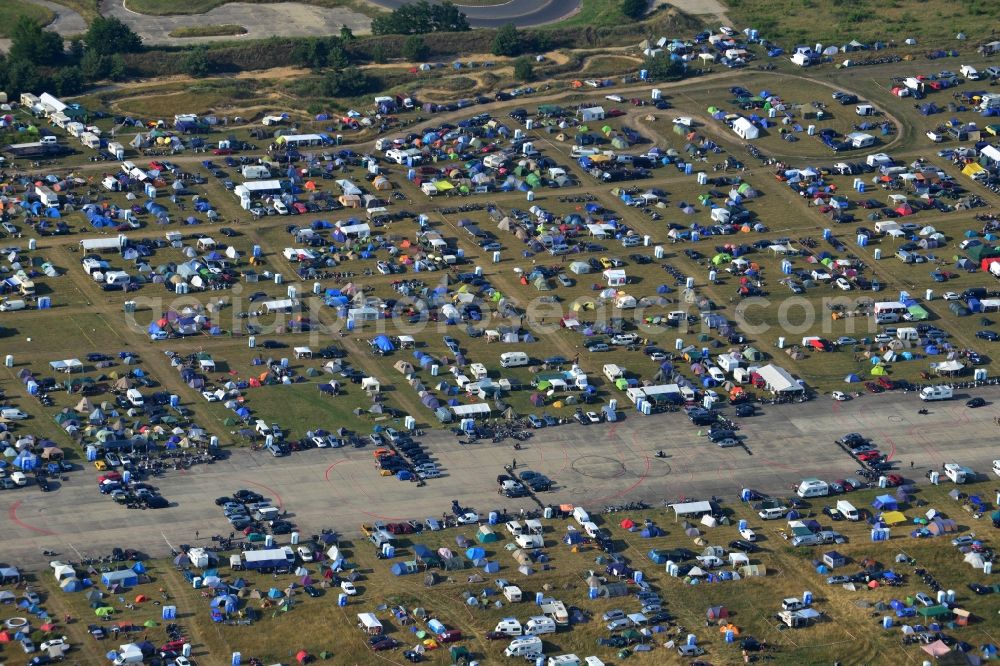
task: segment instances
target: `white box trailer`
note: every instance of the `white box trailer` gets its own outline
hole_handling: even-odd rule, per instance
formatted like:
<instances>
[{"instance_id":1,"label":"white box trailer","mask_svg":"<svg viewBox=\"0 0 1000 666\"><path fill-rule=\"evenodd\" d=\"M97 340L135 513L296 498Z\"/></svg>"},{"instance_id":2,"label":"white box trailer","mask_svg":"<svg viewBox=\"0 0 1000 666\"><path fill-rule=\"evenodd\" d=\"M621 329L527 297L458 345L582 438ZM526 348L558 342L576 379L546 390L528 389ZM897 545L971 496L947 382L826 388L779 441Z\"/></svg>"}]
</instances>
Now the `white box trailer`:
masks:
<instances>
[{"instance_id":1,"label":"white box trailer","mask_svg":"<svg viewBox=\"0 0 1000 666\"><path fill-rule=\"evenodd\" d=\"M85 252L95 252L120 251L126 247L128 240L125 235L119 235L116 237L84 239L79 242L79 248Z\"/></svg>"}]
</instances>

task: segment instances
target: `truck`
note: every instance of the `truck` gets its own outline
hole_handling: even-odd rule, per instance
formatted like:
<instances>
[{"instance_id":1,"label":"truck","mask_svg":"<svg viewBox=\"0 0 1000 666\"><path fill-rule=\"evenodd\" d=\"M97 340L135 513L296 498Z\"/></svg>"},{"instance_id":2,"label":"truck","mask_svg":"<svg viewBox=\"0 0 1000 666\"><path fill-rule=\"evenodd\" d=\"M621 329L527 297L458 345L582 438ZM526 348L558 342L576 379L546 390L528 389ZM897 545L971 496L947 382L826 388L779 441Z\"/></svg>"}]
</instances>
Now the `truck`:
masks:
<instances>
[{"instance_id":1,"label":"truck","mask_svg":"<svg viewBox=\"0 0 1000 666\"><path fill-rule=\"evenodd\" d=\"M945 476L953 482L957 484L963 484L972 480L976 477L975 472L969 468L960 465L956 463L945 463L943 466Z\"/></svg>"},{"instance_id":2,"label":"truck","mask_svg":"<svg viewBox=\"0 0 1000 666\"><path fill-rule=\"evenodd\" d=\"M953 390L950 386L942 385L932 386L921 389L919 396L922 401L932 401L947 400L953 398Z\"/></svg>"}]
</instances>

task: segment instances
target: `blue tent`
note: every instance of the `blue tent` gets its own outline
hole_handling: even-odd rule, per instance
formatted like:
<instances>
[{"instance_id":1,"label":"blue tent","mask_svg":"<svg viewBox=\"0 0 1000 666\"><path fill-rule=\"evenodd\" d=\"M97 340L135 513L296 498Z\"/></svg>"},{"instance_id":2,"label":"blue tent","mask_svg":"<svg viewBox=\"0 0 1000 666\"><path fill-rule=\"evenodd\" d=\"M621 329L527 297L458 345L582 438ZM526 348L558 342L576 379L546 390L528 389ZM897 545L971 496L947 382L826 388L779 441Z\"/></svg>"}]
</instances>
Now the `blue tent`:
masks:
<instances>
[{"instance_id":1,"label":"blue tent","mask_svg":"<svg viewBox=\"0 0 1000 666\"><path fill-rule=\"evenodd\" d=\"M844 382L847 383L855 383L861 381L857 374L851 373L845 377Z\"/></svg>"},{"instance_id":2,"label":"blue tent","mask_svg":"<svg viewBox=\"0 0 1000 666\"><path fill-rule=\"evenodd\" d=\"M471 547L467 549L465 554L468 559L473 560L481 559L485 557L485 549L478 547Z\"/></svg>"},{"instance_id":3,"label":"blue tent","mask_svg":"<svg viewBox=\"0 0 1000 666\"><path fill-rule=\"evenodd\" d=\"M874 508L880 511L894 511L898 509L898 504L895 498L887 494L876 497L872 504Z\"/></svg>"},{"instance_id":4,"label":"blue tent","mask_svg":"<svg viewBox=\"0 0 1000 666\"><path fill-rule=\"evenodd\" d=\"M384 353L390 352L394 350L394 347L388 336L384 335L379 335L374 339L373 343L378 349Z\"/></svg>"},{"instance_id":5,"label":"blue tent","mask_svg":"<svg viewBox=\"0 0 1000 666\"><path fill-rule=\"evenodd\" d=\"M483 567L483 571L487 573L497 573L499 570L499 563L495 561L491 561L486 563Z\"/></svg>"},{"instance_id":6,"label":"blue tent","mask_svg":"<svg viewBox=\"0 0 1000 666\"><path fill-rule=\"evenodd\" d=\"M267 594L268 598L273 599L277 599L283 596L282 592L276 588L271 587Z\"/></svg>"}]
</instances>

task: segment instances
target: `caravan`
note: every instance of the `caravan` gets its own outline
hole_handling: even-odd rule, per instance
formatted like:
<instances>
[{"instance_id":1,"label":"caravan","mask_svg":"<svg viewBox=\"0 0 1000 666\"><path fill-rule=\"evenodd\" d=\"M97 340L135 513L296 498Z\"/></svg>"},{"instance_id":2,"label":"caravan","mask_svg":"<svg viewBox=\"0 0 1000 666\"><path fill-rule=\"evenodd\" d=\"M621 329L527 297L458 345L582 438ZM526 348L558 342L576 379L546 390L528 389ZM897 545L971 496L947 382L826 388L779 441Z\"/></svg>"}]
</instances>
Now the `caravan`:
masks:
<instances>
[{"instance_id":1,"label":"caravan","mask_svg":"<svg viewBox=\"0 0 1000 666\"><path fill-rule=\"evenodd\" d=\"M817 497L827 496L829 493L829 485L825 482L815 478L809 478L803 480L799 485L796 491L797 495L802 498Z\"/></svg>"},{"instance_id":2,"label":"caravan","mask_svg":"<svg viewBox=\"0 0 1000 666\"><path fill-rule=\"evenodd\" d=\"M507 368L519 367L528 365L529 359L528 355L523 352L507 352L500 354L500 367Z\"/></svg>"},{"instance_id":3,"label":"caravan","mask_svg":"<svg viewBox=\"0 0 1000 666\"><path fill-rule=\"evenodd\" d=\"M504 650L504 655L508 657L521 657L527 659L533 659L542 656L543 652L543 643L541 639L536 636L525 636L527 637L517 638L510 643L508 647Z\"/></svg>"}]
</instances>

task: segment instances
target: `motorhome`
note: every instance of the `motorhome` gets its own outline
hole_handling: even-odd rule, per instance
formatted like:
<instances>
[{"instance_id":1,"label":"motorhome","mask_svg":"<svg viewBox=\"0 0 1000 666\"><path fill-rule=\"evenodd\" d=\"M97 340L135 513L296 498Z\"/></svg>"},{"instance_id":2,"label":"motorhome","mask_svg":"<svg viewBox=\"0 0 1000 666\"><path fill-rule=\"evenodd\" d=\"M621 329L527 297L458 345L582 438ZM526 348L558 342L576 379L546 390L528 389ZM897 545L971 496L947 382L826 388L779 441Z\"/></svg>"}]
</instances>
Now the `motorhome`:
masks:
<instances>
[{"instance_id":1,"label":"motorhome","mask_svg":"<svg viewBox=\"0 0 1000 666\"><path fill-rule=\"evenodd\" d=\"M553 618L542 615L530 617L528 621L524 626L524 632L526 636L537 636L556 632L556 623Z\"/></svg>"},{"instance_id":2,"label":"motorhome","mask_svg":"<svg viewBox=\"0 0 1000 666\"><path fill-rule=\"evenodd\" d=\"M829 492L829 485L825 482L815 478L809 478L801 481L796 491L797 496L804 498L828 496Z\"/></svg>"},{"instance_id":3,"label":"motorhome","mask_svg":"<svg viewBox=\"0 0 1000 666\"><path fill-rule=\"evenodd\" d=\"M536 658L543 655L543 643L541 639L534 635L514 639L504 651L504 655L508 657ZM547 634L553 632L543 632Z\"/></svg>"},{"instance_id":4,"label":"motorhome","mask_svg":"<svg viewBox=\"0 0 1000 666\"><path fill-rule=\"evenodd\" d=\"M943 385L932 386L921 389L919 396L922 401L932 401L947 400L953 398L953 391L951 387Z\"/></svg>"},{"instance_id":5,"label":"motorhome","mask_svg":"<svg viewBox=\"0 0 1000 666\"><path fill-rule=\"evenodd\" d=\"M529 358L527 354L523 352L506 352L501 354L500 355L500 363L501 367L506 368L520 367L528 365L529 361Z\"/></svg>"}]
</instances>

